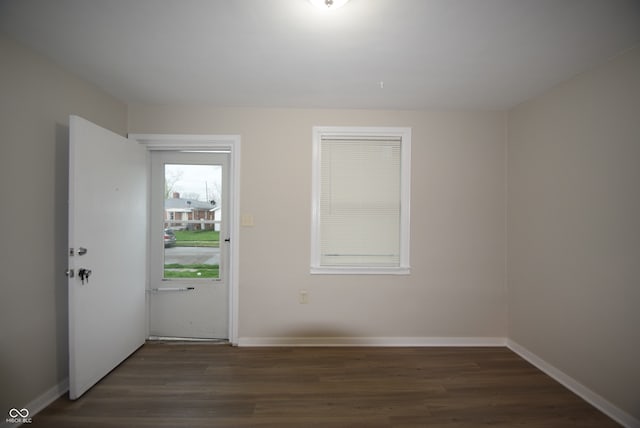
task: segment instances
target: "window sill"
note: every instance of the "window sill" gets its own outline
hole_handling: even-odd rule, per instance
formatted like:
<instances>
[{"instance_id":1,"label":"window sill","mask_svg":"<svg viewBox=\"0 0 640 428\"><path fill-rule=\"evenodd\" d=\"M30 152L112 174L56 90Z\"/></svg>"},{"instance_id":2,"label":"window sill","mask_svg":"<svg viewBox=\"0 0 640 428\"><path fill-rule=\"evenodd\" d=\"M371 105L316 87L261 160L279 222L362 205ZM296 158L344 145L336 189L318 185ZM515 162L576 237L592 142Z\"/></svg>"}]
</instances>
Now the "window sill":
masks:
<instances>
[{"instance_id":1,"label":"window sill","mask_svg":"<svg viewBox=\"0 0 640 428\"><path fill-rule=\"evenodd\" d=\"M310 272L313 275L410 275L410 267L311 267Z\"/></svg>"}]
</instances>

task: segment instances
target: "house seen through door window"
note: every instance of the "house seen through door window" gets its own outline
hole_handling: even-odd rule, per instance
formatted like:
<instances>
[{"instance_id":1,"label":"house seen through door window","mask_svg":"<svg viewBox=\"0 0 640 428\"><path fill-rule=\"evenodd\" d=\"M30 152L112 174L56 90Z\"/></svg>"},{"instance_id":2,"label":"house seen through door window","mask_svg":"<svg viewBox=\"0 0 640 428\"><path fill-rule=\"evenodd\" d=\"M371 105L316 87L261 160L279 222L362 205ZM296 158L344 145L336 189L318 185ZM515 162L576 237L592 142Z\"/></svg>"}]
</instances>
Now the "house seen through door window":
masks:
<instances>
[{"instance_id":1,"label":"house seen through door window","mask_svg":"<svg viewBox=\"0 0 640 428\"><path fill-rule=\"evenodd\" d=\"M163 278L168 279L184 278L195 279L220 279L220 230L222 218L222 168L218 165L164 164L164 269Z\"/></svg>"}]
</instances>

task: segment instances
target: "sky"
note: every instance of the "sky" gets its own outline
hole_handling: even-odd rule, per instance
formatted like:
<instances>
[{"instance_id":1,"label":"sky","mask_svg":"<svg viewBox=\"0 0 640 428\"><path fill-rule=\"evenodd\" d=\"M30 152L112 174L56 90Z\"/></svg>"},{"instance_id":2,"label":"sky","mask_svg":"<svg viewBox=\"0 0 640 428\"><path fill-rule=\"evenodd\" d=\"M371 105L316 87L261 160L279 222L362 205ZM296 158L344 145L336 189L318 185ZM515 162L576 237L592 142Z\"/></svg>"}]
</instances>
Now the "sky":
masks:
<instances>
[{"instance_id":1,"label":"sky","mask_svg":"<svg viewBox=\"0 0 640 428\"><path fill-rule=\"evenodd\" d=\"M165 179L170 186L173 182L172 192L179 192L182 198L195 199L202 201L208 201L212 199L220 202L221 182L222 178L221 176L222 168L218 165L189 165L165 164Z\"/></svg>"}]
</instances>

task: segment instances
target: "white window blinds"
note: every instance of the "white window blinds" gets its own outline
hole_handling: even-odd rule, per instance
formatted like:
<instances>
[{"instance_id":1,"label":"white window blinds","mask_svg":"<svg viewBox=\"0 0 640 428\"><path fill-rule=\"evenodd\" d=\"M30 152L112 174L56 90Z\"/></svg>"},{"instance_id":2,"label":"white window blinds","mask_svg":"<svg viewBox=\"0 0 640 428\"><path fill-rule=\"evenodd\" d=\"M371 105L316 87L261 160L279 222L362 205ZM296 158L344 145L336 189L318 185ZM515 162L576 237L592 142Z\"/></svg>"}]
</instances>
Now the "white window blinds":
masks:
<instances>
[{"instance_id":1,"label":"white window blinds","mask_svg":"<svg viewBox=\"0 0 640 428\"><path fill-rule=\"evenodd\" d=\"M322 138L321 144L320 223L320 261L323 266L399 266L400 196L400 140L351 140Z\"/></svg>"},{"instance_id":2,"label":"white window blinds","mask_svg":"<svg viewBox=\"0 0 640 428\"><path fill-rule=\"evenodd\" d=\"M339 271L335 273L369 273L366 268L400 268L407 263L407 255L403 255L403 233L408 227L403 227L403 206L403 138L397 135L332 135L320 135L316 142L317 170L317 203L314 224L317 233L315 245L316 263L319 268L365 268L354 272Z\"/></svg>"}]
</instances>

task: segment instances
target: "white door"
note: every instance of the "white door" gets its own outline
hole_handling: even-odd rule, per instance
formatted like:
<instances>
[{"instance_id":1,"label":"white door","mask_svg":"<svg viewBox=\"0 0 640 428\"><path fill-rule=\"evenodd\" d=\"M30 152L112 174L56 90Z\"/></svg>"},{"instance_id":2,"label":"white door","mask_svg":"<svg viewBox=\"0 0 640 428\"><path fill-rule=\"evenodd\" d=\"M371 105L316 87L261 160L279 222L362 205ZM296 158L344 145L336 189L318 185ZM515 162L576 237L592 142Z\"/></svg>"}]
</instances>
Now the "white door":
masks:
<instances>
[{"instance_id":1,"label":"white door","mask_svg":"<svg viewBox=\"0 0 640 428\"><path fill-rule=\"evenodd\" d=\"M146 332L145 296L147 237L147 151L143 146L76 116L70 116L69 211L69 366L70 398L75 400L144 343ZM84 269L91 272L87 275L82 275Z\"/></svg>"},{"instance_id":2,"label":"white door","mask_svg":"<svg viewBox=\"0 0 640 428\"><path fill-rule=\"evenodd\" d=\"M195 153L171 151L153 151L151 155L151 211L149 311L149 338L229 339L229 236L228 225L230 200L229 195L229 153Z\"/></svg>"}]
</instances>

